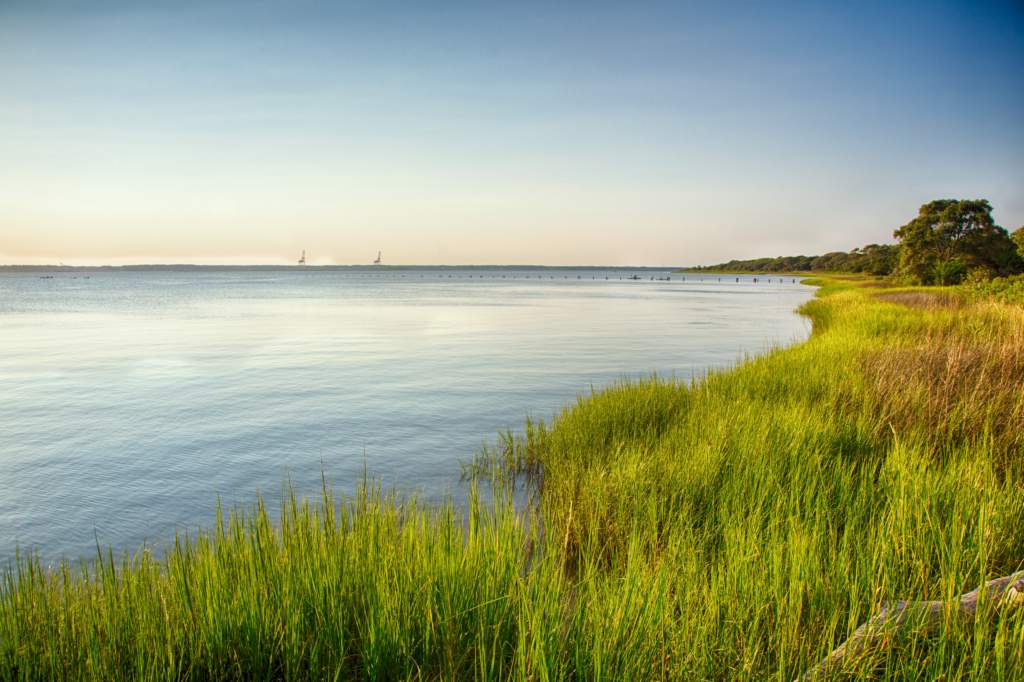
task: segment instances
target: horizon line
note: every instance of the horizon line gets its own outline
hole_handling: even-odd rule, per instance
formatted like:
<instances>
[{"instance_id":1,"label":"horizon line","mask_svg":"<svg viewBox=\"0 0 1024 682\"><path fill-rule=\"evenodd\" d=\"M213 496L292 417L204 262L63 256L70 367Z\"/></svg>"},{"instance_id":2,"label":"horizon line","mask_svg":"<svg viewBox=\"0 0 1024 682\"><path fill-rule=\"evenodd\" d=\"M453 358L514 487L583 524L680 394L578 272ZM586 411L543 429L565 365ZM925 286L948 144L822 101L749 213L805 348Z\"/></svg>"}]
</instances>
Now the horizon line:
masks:
<instances>
[{"instance_id":1,"label":"horizon line","mask_svg":"<svg viewBox=\"0 0 1024 682\"><path fill-rule=\"evenodd\" d=\"M313 270L356 269L457 269L461 268L480 269L558 269L562 270L585 269L630 269L673 270L697 267L693 266L612 265L555 265L521 264L500 265L496 264L433 264L427 265L405 264L385 265L364 264L296 265L270 264L202 264L180 263L173 264L155 263L147 263L116 265L88 265L50 264L0 264L0 270L35 269L46 268L58 271L89 270L121 270L130 269L172 270L179 268L214 270L218 269L233 270L259 269L264 270L294 270L298 271Z\"/></svg>"}]
</instances>

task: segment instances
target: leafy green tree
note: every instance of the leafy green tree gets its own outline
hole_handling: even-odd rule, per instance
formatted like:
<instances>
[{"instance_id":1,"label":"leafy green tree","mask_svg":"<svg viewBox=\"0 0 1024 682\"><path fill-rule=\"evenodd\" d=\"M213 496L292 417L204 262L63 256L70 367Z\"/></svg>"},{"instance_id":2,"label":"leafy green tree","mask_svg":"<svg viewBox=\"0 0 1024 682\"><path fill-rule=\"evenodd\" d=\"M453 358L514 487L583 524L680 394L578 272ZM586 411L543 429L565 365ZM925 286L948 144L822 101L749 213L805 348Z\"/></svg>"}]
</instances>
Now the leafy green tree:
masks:
<instances>
[{"instance_id":1,"label":"leafy green tree","mask_svg":"<svg viewBox=\"0 0 1024 682\"><path fill-rule=\"evenodd\" d=\"M1013 232L1011 236L1017 247L1018 255L1024 260L1024 225L1022 227Z\"/></svg>"},{"instance_id":2,"label":"leafy green tree","mask_svg":"<svg viewBox=\"0 0 1024 682\"><path fill-rule=\"evenodd\" d=\"M903 272L914 276L926 283L936 281L941 285L955 284L962 281L972 267L995 271L1019 271L1021 262L1005 229L994 224L991 214L992 207L987 200L946 200L933 201L921 207L918 217L894 232L894 237L901 241L900 265Z\"/></svg>"},{"instance_id":3,"label":"leafy green tree","mask_svg":"<svg viewBox=\"0 0 1024 682\"><path fill-rule=\"evenodd\" d=\"M863 265L863 271L875 276L888 276L896 269L899 263L900 246L886 244L882 245L870 244L859 250L862 255Z\"/></svg>"}]
</instances>

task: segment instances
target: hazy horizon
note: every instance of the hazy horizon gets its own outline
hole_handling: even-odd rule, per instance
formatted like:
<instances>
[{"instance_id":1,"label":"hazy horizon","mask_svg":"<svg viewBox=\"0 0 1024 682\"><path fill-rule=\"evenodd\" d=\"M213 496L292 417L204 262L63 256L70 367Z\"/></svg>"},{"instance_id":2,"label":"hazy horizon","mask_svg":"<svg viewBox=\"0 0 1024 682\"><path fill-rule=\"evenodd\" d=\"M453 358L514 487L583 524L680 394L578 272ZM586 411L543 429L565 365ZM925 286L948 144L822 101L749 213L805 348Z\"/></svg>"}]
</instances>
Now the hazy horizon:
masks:
<instances>
[{"instance_id":1,"label":"hazy horizon","mask_svg":"<svg viewBox=\"0 0 1024 682\"><path fill-rule=\"evenodd\" d=\"M921 205L937 198L989 199L997 223L1012 231L1024 222L1024 9L1016 2L873 4L839 7L807 3L599 3L215 2L11 1L0 4L0 264L155 264L290 265L305 251L308 264L370 264L381 250L385 264L705 265L741 259L846 251L870 243L891 243L893 230L912 219Z\"/></svg>"},{"instance_id":2,"label":"hazy horizon","mask_svg":"<svg viewBox=\"0 0 1024 682\"><path fill-rule=\"evenodd\" d=\"M505 264L481 263L448 264L444 263L413 264L409 263L384 263L378 266L372 263L322 264L256 263L191 263L187 262L161 263L136 263L85 265L58 262L47 263L0 264L0 268L103 268L107 267L120 268L124 267L164 269L172 267L194 267L209 268L224 267L234 269L263 268L293 268L300 272L304 267L313 270L327 268L335 268L364 269L372 271L411 269L472 269L476 270L497 269L505 270L524 269L567 270L586 270L635 269L660 270L691 267L686 265L675 265L661 266L600 264L566 265L559 264L549 265L522 263Z\"/></svg>"}]
</instances>

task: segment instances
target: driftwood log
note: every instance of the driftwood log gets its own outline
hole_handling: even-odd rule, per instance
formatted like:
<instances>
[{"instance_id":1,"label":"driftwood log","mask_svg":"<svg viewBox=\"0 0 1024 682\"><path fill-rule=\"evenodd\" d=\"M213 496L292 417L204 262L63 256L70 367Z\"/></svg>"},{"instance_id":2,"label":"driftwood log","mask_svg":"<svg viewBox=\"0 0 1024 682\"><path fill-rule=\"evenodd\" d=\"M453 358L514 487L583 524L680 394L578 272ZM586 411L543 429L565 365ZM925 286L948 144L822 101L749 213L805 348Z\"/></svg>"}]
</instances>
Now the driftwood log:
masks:
<instances>
[{"instance_id":1,"label":"driftwood log","mask_svg":"<svg viewBox=\"0 0 1024 682\"><path fill-rule=\"evenodd\" d=\"M901 632L908 627L916 627L925 632L942 621L944 607L955 609L954 616L966 625L974 621L981 600L992 600L996 608L1024 604L1024 570L1011 575L988 581L982 586L961 596L957 602L927 601L900 601L893 604L882 602L880 611L866 623L857 629L851 637L800 678L800 682L818 682L832 678L841 672L845 664L860 655L866 649L884 638Z\"/></svg>"}]
</instances>

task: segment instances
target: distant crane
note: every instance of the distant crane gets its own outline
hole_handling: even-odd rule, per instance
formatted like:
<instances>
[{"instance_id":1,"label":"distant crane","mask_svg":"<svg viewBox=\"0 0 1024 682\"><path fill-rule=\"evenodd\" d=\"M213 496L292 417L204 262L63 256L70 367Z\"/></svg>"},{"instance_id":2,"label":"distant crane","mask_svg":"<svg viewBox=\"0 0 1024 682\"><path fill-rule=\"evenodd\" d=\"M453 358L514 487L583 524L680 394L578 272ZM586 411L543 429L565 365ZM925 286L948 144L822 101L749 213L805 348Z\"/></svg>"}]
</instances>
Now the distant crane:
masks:
<instances>
[{"instance_id":1,"label":"distant crane","mask_svg":"<svg viewBox=\"0 0 1024 682\"><path fill-rule=\"evenodd\" d=\"M381 253L379 250L377 259L372 263L376 266L381 266Z\"/></svg>"},{"instance_id":2,"label":"distant crane","mask_svg":"<svg viewBox=\"0 0 1024 682\"><path fill-rule=\"evenodd\" d=\"M302 265L302 266L306 265L305 251L303 250L301 259L298 261L298 265Z\"/></svg>"}]
</instances>

